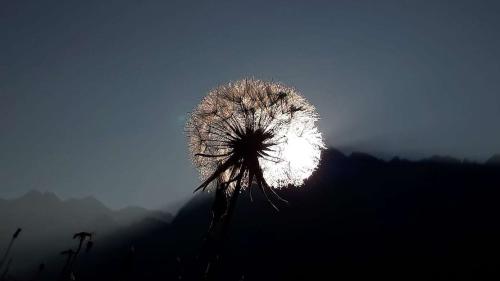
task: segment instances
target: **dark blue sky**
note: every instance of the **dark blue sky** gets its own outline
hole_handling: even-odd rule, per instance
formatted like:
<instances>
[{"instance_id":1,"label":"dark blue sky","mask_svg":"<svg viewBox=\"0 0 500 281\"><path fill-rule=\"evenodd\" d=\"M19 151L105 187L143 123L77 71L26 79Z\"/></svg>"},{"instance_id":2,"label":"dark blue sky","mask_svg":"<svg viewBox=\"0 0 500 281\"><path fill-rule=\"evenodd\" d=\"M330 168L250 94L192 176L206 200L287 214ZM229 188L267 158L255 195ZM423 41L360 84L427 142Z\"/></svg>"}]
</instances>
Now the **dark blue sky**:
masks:
<instances>
[{"instance_id":1,"label":"dark blue sky","mask_svg":"<svg viewBox=\"0 0 500 281\"><path fill-rule=\"evenodd\" d=\"M500 6L497 1L188 1L0 1L0 197L16 196L30 189L51 190L63 197L94 195L113 208L131 204L149 207L159 207L189 196L198 181L196 172L189 163L183 128L186 115L210 89L218 84L248 76L277 80L298 88L317 108L322 117L320 125L329 145L371 152L386 156L400 155L412 158L440 154L483 160L500 150Z\"/></svg>"}]
</instances>

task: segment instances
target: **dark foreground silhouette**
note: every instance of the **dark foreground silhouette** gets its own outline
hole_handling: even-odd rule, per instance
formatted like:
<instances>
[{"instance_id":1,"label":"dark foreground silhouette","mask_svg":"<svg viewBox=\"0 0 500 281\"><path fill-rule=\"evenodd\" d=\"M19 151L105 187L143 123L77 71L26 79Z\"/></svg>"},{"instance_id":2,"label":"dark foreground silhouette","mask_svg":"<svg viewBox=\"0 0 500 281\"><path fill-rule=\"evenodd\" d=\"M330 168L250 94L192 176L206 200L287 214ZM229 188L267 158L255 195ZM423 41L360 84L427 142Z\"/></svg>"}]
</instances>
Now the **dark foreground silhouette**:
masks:
<instances>
[{"instance_id":1,"label":"dark foreground silhouette","mask_svg":"<svg viewBox=\"0 0 500 281\"><path fill-rule=\"evenodd\" d=\"M253 204L246 194L242 195L221 253L216 280L471 280L500 280L500 168L495 160L488 164L463 163L449 158L431 158L426 161L412 162L396 159L386 162L365 154L355 153L347 157L334 149L324 152L320 168L304 187L285 190L279 193L290 202L290 206L282 205L278 213L262 198L255 196ZM196 259L209 224L209 213L212 197L198 196L184 207L170 225L159 224L154 220L143 221L144 231L116 235L108 239L97 241L91 253L75 265L76 280L194 280L198 267ZM53 260L46 265L47 269L38 280L52 280L63 261Z\"/></svg>"}]
</instances>

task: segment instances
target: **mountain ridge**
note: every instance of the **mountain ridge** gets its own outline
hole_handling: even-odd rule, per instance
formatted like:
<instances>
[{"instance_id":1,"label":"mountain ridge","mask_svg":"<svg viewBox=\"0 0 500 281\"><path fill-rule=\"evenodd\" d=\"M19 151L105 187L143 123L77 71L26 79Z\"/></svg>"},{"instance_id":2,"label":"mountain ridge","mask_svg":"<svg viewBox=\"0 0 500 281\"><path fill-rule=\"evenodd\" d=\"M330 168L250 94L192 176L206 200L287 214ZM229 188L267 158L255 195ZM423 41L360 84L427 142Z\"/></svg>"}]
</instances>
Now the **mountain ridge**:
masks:
<instances>
[{"instance_id":1,"label":"mountain ridge","mask_svg":"<svg viewBox=\"0 0 500 281\"><path fill-rule=\"evenodd\" d=\"M500 246L496 239L500 234L498 226L491 224L500 214L500 206L495 202L500 194L500 171L497 166L476 163L449 161L414 161L403 159L384 160L365 153L357 152L348 155L334 149L325 150L318 168L301 188L287 188L277 191L290 203L280 206L280 212L275 211L257 190L253 193L254 201L250 201L246 191L240 196L230 232L222 254L224 271L220 280L240 280L244 274L246 280L322 280L322 276L343 280L361 280L376 276L391 280L420 280L437 272L442 276L461 277L453 280L480 280L476 272L477 265L490 271ZM150 280L169 277L174 280L183 272L192 268L208 227L213 194L199 193L184 205L169 224L151 218L135 223L132 228L120 228L103 239L98 233L99 240L77 272L78 280L114 280L121 269L120 263L132 247L135 251L134 271L129 271L129 280ZM46 274L44 280L52 280L60 266L61 257L54 254L55 262L50 264L52 270ZM64 233L64 240L74 247L74 241ZM191 280L185 274L182 280Z\"/></svg>"},{"instance_id":2,"label":"mountain ridge","mask_svg":"<svg viewBox=\"0 0 500 281\"><path fill-rule=\"evenodd\" d=\"M492 224L500 214L500 207L495 200L500 194L500 170L496 167L476 163L447 161L429 161L397 159L386 161L365 153L345 154L337 150L328 150L323 153L321 162L316 172L299 188L287 188L277 191L290 203L281 205L277 213L258 191L253 192L253 203L246 192L241 193L226 242L222 247L220 280L365 280L369 279L398 280L496 280L488 277L500 275L493 272L499 263L497 253L500 249L498 224ZM169 277L173 280L181 276L183 280L199 280L190 276L209 224L213 194L199 193L184 206L168 227L158 227L133 238L114 237L119 246L102 250L80 275L84 280L111 280L119 268L101 267L98 271L95 265L109 263L98 258L113 253L126 253L126 247L134 246L138 253L134 271L128 271L130 280L149 280Z\"/></svg>"}]
</instances>

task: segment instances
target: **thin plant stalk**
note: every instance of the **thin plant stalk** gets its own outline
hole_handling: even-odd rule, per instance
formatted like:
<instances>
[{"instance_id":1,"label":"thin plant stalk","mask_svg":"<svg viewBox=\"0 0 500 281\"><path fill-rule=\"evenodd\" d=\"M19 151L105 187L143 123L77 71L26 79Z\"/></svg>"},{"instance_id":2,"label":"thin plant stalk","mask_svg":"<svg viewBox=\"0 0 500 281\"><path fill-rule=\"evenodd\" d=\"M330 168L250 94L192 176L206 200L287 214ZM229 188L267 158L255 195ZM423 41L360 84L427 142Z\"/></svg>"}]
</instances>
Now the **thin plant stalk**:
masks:
<instances>
[{"instance_id":1,"label":"thin plant stalk","mask_svg":"<svg viewBox=\"0 0 500 281\"><path fill-rule=\"evenodd\" d=\"M18 228L12 236L8 246L1 261L0 262L0 270L7 259L10 253L14 243L21 232L23 230L20 228Z\"/></svg>"},{"instance_id":2,"label":"thin plant stalk","mask_svg":"<svg viewBox=\"0 0 500 281\"><path fill-rule=\"evenodd\" d=\"M216 273L220 260L219 258L220 254L220 249L222 248L225 236L226 236L229 229L231 219L233 218L237 200L241 189L241 184L239 181L236 186L234 191L230 194L229 202L226 213L217 221L213 221L212 224L215 224L211 230L213 232L208 234L206 243L211 244L207 247L211 253L208 253L207 263L205 268L204 277L207 280L216 280Z\"/></svg>"},{"instance_id":3,"label":"thin plant stalk","mask_svg":"<svg viewBox=\"0 0 500 281\"><path fill-rule=\"evenodd\" d=\"M65 280L70 273L67 272L70 272L70 266L73 256L75 252L71 249L69 249L60 253L62 254L60 255L65 255L66 257L66 261L60 274L60 276L59 280Z\"/></svg>"},{"instance_id":4,"label":"thin plant stalk","mask_svg":"<svg viewBox=\"0 0 500 281\"><path fill-rule=\"evenodd\" d=\"M5 268L5 269L0 277L0 281L4 281L8 275L10 268L10 267L12 263L12 258L10 258Z\"/></svg>"},{"instance_id":5,"label":"thin plant stalk","mask_svg":"<svg viewBox=\"0 0 500 281\"><path fill-rule=\"evenodd\" d=\"M89 242L92 237L92 233L86 232L81 232L74 234L73 239L77 239L78 237L79 241L78 246L76 251L70 250L72 249L62 252L62 254L67 254L68 257L64 269L63 267L62 278L64 279L68 279L74 274L73 269L74 271L74 266L83 246L83 243L89 238ZM87 248L89 251L92 246L92 244L89 244Z\"/></svg>"},{"instance_id":6,"label":"thin plant stalk","mask_svg":"<svg viewBox=\"0 0 500 281\"><path fill-rule=\"evenodd\" d=\"M36 272L32 280L35 281L39 279L41 275L41 274L45 268L45 264L43 263L41 263L38 267Z\"/></svg>"}]
</instances>

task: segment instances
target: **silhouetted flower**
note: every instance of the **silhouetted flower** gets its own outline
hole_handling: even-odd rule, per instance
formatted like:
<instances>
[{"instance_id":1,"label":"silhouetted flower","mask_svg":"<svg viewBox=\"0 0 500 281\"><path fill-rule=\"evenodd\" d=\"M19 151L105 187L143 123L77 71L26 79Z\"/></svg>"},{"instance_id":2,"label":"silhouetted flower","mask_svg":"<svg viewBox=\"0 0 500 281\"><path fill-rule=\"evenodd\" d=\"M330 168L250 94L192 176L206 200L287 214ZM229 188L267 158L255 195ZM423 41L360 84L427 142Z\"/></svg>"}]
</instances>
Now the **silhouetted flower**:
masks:
<instances>
[{"instance_id":1,"label":"silhouetted flower","mask_svg":"<svg viewBox=\"0 0 500 281\"><path fill-rule=\"evenodd\" d=\"M73 235L73 239L78 239L78 246L76 251L69 249L60 253L67 256L67 260L65 265L62 271L61 275L62 280L74 280L75 276L73 270L75 264L84 242L87 241L86 248L86 252L90 251L93 245L92 238L93 234L89 232L78 232Z\"/></svg>"},{"instance_id":2,"label":"silhouetted flower","mask_svg":"<svg viewBox=\"0 0 500 281\"><path fill-rule=\"evenodd\" d=\"M277 189L291 185L298 186L313 173L319 162L321 150L325 147L321 135L316 126L318 115L313 106L294 89L278 83L251 79L237 81L218 87L210 92L193 112L186 126L193 162L200 171L203 182L196 190L218 186L226 192L231 192L236 189L251 189L253 181L269 200L268 191L277 196L273 189Z\"/></svg>"}]
</instances>

